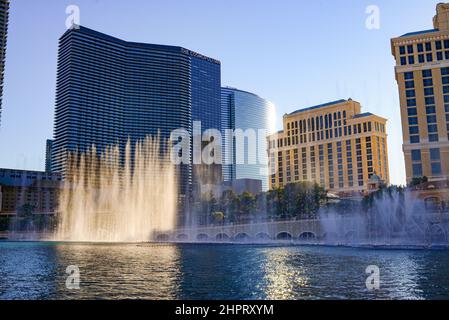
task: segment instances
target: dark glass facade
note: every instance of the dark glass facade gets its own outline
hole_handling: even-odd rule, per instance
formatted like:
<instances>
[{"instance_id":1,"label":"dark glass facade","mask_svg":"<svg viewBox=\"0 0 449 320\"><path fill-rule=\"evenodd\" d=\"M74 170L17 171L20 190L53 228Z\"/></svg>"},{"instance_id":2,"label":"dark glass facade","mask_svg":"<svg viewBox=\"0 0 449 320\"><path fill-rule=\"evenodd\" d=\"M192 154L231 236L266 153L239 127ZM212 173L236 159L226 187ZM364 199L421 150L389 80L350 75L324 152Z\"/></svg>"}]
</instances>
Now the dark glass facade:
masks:
<instances>
[{"instance_id":1,"label":"dark glass facade","mask_svg":"<svg viewBox=\"0 0 449 320\"><path fill-rule=\"evenodd\" d=\"M9 11L9 0L0 0L0 126L1 124L1 115L2 107L3 87L4 75L5 63L6 50L7 40L8 21Z\"/></svg>"},{"instance_id":2,"label":"dark glass facade","mask_svg":"<svg viewBox=\"0 0 449 320\"><path fill-rule=\"evenodd\" d=\"M203 132L208 129L215 129L220 130L221 126L221 106L220 102L221 82L221 71L220 64L214 62L206 58L200 58L195 56L191 58L192 99L192 115L193 121L201 121L202 129Z\"/></svg>"},{"instance_id":3,"label":"dark glass facade","mask_svg":"<svg viewBox=\"0 0 449 320\"><path fill-rule=\"evenodd\" d=\"M221 69L219 64L214 63L207 58L195 56L191 58L192 100L192 120L201 122L201 134L210 129L215 129L221 131L221 106L220 102L221 82ZM203 164L194 164L192 168L192 180L194 195L197 199L201 194L201 186L209 184L220 184L222 181L222 170L220 164L213 164L209 165ZM204 141L201 147L204 148L208 142ZM198 131L193 134L198 134Z\"/></svg>"},{"instance_id":4,"label":"dark glass facade","mask_svg":"<svg viewBox=\"0 0 449 320\"><path fill-rule=\"evenodd\" d=\"M50 172L52 171L51 164L51 157L53 146L53 140L47 139L46 143L45 166L45 172Z\"/></svg>"},{"instance_id":5,"label":"dark glass facade","mask_svg":"<svg viewBox=\"0 0 449 320\"><path fill-rule=\"evenodd\" d=\"M149 135L160 135L162 141L168 140L173 130L182 128L192 133L193 114L207 114L200 111L206 108L210 99L207 95L215 93L219 100L220 62L179 47L128 42L82 27L69 30L60 38L58 62L54 140L52 156L52 171L65 172L67 151L85 151L94 144L100 152L107 146L119 143L123 151L128 138L133 143ZM192 183L192 170L190 165L183 165L181 171L180 182L182 194L189 191ZM214 69L209 78L218 77L218 85L216 79L208 80L209 69ZM213 86L218 86L215 92Z\"/></svg>"}]
</instances>

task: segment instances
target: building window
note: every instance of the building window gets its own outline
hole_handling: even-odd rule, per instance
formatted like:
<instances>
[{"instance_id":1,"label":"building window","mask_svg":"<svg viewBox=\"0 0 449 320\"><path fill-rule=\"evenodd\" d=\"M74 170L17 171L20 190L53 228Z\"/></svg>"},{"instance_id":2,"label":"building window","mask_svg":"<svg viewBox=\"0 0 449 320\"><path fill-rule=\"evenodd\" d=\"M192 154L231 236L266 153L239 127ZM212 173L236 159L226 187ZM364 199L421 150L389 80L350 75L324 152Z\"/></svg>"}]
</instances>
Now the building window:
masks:
<instances>
[{"instance_id":1,"label":"building window","mask_svg":"<svg viewBox=\"0 0 449 320\"><path fill-rule=\"evenodd\" d=\"M412 98L416 96L415 90L413 89L409 90L406 90L406 97L408 98Z\"/></svg>"},{"instance_id":2,"label":"building window","mask_svg":"<svg viewBox=\"0 0 449 320\"><path fill-rule=\"evenodd\" d=\"M434 97L426 97L425 100L425 104L428 105L433 105L435 104L435 100ZM415 100L415 104L416 106L416 102Z\"/></svg>"},{"instance_id":3,"label":"building window","mask_svg":"<svg viewBox=\"0 0 449 320\"><path fill-rule=\"evenodd\" d=\"M428 115L427 118L427 122L430 123L436 123L437 121L436 115Z\"/></svg>"},{"instance_id":4,"label":"building window","mask_svg":"<svg viewBox=\"0 0 449 320\"><path fill-rule=\"evenodd\" d=\"M428 132L430 133L434 133L438 131L437 126L436 124L430 124L432 125L428 125Z\"/></svg>"},{"instance_id":5,"label":"building window","mask_svg":"<svg viewBox=\"0 0 449 320\"><path fill-rule=\"evenodd\" d=\"M425 88L424 91L425 96L434 95L434 89L431 87L427 88Z\"/></svg>"},{"instance_id":6,"label":"building window","mask_svg":"<svg viewBox=\"0 0 449 320\"><path fill-rule=\"evenodd\" d=\"M434 148L430 149L430 156L432 161L439 161L440 159L440 149L438 148Z\"/></svg>"},{"instance_id":7,"label":"building window","mask_svg":"<svg viewBox=\"0 0 449 320\"><path fill-rule=\"evenodd\" d=\"M432 175L440 175L441 173L441 166L440 159L441 157L439 148L433 148L428 151L430 151L430 155L432 171Z\"/></svg>"},{"instance_id":8,"label":"building window","mask_svg":"<svg viewBox=\"0 0 449 320\"><path fill-rule=\"evenodd\" d=\"M409 80L414 79L414 75L413 72L405 72L404 74L404 78L405 80Z\"/></svg>"},{"instance_id":9,"label":"building window","mask_svg":"<svg viewBox=\"0 0 449 320\"><path fill-rule=\"evenodd\" d=\"M428 78L430 79L424 79L423 81L423 85L426 87L433 86L433 83L432 78Z\"/></svg>"},{"instance_id":10,"label":"building window","mask_svg":"<svg viewBox=\"0 0 449 320\"><path fill-rule=\"evenodd\" d=\"M417 134L419 134L419 127L417 126L411 126L413 127L409 127L409 131L410 135Z\"/></svg>"},{"instance_id":11,"label":"building window","mask_svg":"<svg viewBox=\"0 0 449 320\"><path fill-rule=\"evenodd\" d=\"M422 165L423 164L414 164L412 165L413 175L415 177L421 177L423 176Z\"/></svg>"},{"instance_id":12,"label":"building window","mask_svg":"<svg viewBox=\"0 0 449 320\"><path fill-rule=\"evenodd\" d=\"M421 159L421 150L412 150L411 154L412 156L412 161L416 162L421 161L422 157Z\"/></svg>"},{"instance_id":13,"label":"building window","mask_svg":"<svg viewBox=\"0 0 449 320\"><path fill-rule=\"evenodd\" d=\"M406 89L412 89L416 86L415 85L413 80L409 81L406 81L405 84Z\"/></svg>"},{"instance_id":14,"label":"building window","mask_svg":"<svg viewBox=\"0 0 449 320\"><path fill-rule=\"evenodd\" d=\"M420 44L417 44L417 48L418 52L423 52L424 50L423 44L422 43L418 43ZM405 49L404 50L405 52Z\"/></svg>"},{"instance_id":15,"label":"building window","mask_svg":"<svg viewBox=\"0 0 449 320\"><path fill-rule=\"evenodd\" d=\"M415 108L408 108L408 116L416 116L417 114L417 109Z\"/></svg>"},{"instance_id":16,"label":"building window","mask_svg":"<svg viewBox=\"0 0 449 320\"><path fill-rule=\"evenodd\" d=\"M402 65L406 65L407 63L406 57L401 57L400 60L400 64Z\"/></svg>"},{"instance_id":17,"label":"building window","mask_svg":"<svg viewBox=\"0 0 449 320\"><path fill-rule=\"evenodd\" d=\"M432 174L434 176L441 175L441 163L437 162L439 163L433 163L431 164Z\"/></svg>"},{"instance_id":18,"label":"building window","mask_svg":"<svg viewBox=\"0 0 449 320\"><path fill-rule=\"evenodd\" d=\"M430 69L426 70L423 70L422 72L422 76L425 77L432 77L432 70Z\"/></svg>"},{"instance_id":19,"label":"building window","mask_svg":"<svg viewBox=\"0 0 449 320\"><path fill-rule=\"evenodd\" d=\"M418 118L416 117L411 117L407 120L409 120L409 125L418 125Z\"/></svg>"}]
</instances>

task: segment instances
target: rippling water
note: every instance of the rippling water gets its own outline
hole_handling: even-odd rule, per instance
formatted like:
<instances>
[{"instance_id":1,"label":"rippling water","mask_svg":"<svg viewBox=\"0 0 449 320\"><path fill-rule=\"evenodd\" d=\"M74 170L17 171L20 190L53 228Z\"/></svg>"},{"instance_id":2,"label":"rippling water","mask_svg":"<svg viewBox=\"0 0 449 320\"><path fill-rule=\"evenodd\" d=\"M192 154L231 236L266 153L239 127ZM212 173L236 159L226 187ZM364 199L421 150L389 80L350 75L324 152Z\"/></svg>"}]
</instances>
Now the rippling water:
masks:
<instances>
[{"instance_id":1,"label":"rippling water","mask_svg":"<svg viewBox=\"0 0 449 320\"><path fill-rule=\"evenodd\" d=\"M89 244L0 242L0 299L242 299L449 299L449 251L377 250L328 247L225 245L183 245ZM370 265L377 265L380 269L380 291L369 291L365 284L366 279L365 268ZM81 274L80 290L66 289L66 268L71 265L79 266Z\"/></svg>"}]
</instances>

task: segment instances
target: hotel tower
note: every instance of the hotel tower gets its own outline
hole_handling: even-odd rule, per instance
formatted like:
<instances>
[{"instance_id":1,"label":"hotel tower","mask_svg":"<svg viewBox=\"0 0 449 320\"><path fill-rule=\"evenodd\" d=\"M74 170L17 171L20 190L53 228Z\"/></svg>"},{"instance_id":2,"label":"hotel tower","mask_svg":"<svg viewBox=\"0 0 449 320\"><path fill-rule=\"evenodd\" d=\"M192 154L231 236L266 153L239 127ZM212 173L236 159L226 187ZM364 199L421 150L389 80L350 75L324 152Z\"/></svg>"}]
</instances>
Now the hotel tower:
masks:
<instances>
[{"instance_id":1,"label":"hotel tower","mask_svg":"<svg viewBox=\"0 0 449 320\"><path fill-rule=\"evenodd\" d=\"M407 183L414 178L426 176L430 181L441 180L449 178L449 45L449 4L439 3L437 7L437 13L433 20L434 29L408 33L391 40L392 52L396 60L395 72L399 90L403 137L403 150L405 159Z\"/></svg>"},{"instance_id":2,"label":"hotel tower","mask_svg":"<svg viewBox=\"0 0 449 320\"><path fill-rule=\"evenodd\" d=\"M141 43L129 42L80 26L71 29L64 33L59 42L56 100L54 130L54 141L51 147L51 171L65 174L67 170L68 153L76 151L84 152L95 145L100 153L108 147L118 143L123 156L128 139L133 144L149 135L159 135L163 143L169 139L172 131L178 129L185 129L192 135L193 121L201 121L203 131L210 128L220 129L221 123L221 105L220 101L221 87L221 65L219 61L181 47ZM192 165L185 164L180 167L179 183L182 195L188 193L192 187Z\"/></svg>"},{"instance_id":3,"label":"hotel tower","mask_svg":"<svg viewBox=\"0 0 449 320\"><path fill-rule=\"evenodd\" d=\"M389 174L386 127L387 120L371 113L361 113L361 104L351 99L336 101L303 109L284 115L283 120L284 130L268 137L270 172L270 189L283 187L287 184L302 181L316 182L327 190L340 194L351 194L367 191L372 180L385 184L389 184Z\"/></svg>"}]
</instances>

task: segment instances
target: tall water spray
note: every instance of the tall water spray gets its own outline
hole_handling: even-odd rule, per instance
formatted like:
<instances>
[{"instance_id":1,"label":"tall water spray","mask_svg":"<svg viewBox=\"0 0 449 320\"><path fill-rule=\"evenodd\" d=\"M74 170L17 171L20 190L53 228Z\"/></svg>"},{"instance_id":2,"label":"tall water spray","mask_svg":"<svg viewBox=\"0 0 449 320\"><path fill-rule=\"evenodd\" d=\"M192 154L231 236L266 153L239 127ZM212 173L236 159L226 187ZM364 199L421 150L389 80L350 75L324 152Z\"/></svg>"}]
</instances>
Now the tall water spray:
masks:
<instances>
[{"instance_id":1,"label":"tall water spray","mask_svg":"<svg viewBox=\"0 0 449 320\"><path fill-rule=\"evenodd\" d=\"M168 231L174 229L177 206L177 180L174 166L170 161L170 156L161 152L159 139L149 137L144 140L135 144L133 156L131 150L132 144L127 142L124 158L121 158L119 146L108 147L99 157L95 147L83 154L75 153L69 156L70 164L66 182L60 197L58 224L54 240L65 241L102 242L138 242L151 240L153 232L157 230Z\"/></svg>"},{"instance_id":2,"label":"tall water spray","mask_svg":"<svg viewBox=\"0 0 449 320\"><path fill-rule=\"evenodd\" d=\"M407 191L393 189L380 191L369 200L364 210L343 215L333 210L321 212L320 223L322 224L325 235L324 243L328 244L351 245L404 246L448 245L447 231L449 230L448 215L439 211L433 212L428 212L425 207L424 201L417 199Z\"/></svg>"}]
</instances>

